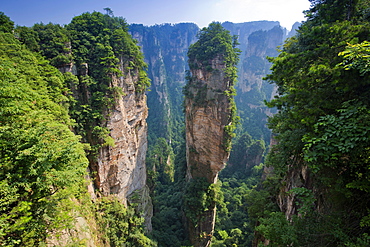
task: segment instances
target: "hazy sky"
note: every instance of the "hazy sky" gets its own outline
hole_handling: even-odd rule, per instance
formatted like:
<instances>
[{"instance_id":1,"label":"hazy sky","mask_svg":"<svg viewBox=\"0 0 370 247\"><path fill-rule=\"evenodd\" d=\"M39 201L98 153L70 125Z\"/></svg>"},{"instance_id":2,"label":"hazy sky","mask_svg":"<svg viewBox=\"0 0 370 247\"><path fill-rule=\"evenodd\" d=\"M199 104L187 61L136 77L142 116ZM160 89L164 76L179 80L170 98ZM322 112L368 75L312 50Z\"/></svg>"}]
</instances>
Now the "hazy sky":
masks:
<instances>
[{"instance_id":1,"label":"hazy sky","mask_svg":"<svg viewBox=\"0 0 370 247\"><path fill-rule=\"evenodd\" d=\"M10 17L17 25L32 26L33 24L42 22L46 24L50 22L57 24L68 24L72 18L85 12L99 11L105 14L104 8L108 7L112 9L115 16L121 16L125 18L128 23L138 23L146 25L150 25L166 23L193 22L197 24L201 27L207 26L211 21L229 21L237 23L242 22L263 20L280 21L280 24L290 30L294 22L304 20L304 16L302 12L310 7L309 0L0 0L0 10Z\"/></svg>"}]
</instances>

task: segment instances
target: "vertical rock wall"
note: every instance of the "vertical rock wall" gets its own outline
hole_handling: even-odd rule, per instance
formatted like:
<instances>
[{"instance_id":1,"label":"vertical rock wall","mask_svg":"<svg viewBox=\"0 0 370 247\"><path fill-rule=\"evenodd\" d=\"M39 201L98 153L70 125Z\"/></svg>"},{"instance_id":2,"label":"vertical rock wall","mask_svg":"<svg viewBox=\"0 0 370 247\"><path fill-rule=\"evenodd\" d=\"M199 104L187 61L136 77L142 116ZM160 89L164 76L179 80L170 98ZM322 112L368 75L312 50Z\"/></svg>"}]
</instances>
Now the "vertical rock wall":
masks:
<instances>
[{"instance_id":1,"label":"vertical rock wall","mask_svg":"<svg viewBox=\"0 0 370 247\"><path fill-rule=\"evenodd\" d=\"M194 178L205 177L209 183L216 183L218 172L224 168L225 164L229 157L229 153L226 149L225 144L226 134L224 128L231 123L230 99L224 92L229 89L230 83L224 74L225 65L219 57L212 60L212 69L211 71L201 67L198 69L192 69L190 73L194 76L187 88L187 96L185 100L186 144L186 150L188 167L187 172L187 180Z\"/></svg>"},{"instance_id":2,"label":"vertical rock wall","mask_svg":"<svg viewBox=\"0 0 370 247\"><path fill-rule=\"evenodd\" d=\"M197 69L191 69L192 78L189 82L186 88L185 109L186 135L187 179L190 183L193 179L205 178L208 184L213 184L217 182L218 172L224 168L225 164L229 157L229 153L225 146L225 141L229 137L225 130L225 126L231 124L230 98L224 92L230 88L230 82L225 76L224 70L226 66L223 61L222 57L217 57L211 61L211 69L206 69L200 63ZM211 203L207 209L198 216L196 224L189 220L189 234L191 242L196 246L209 246L215 223L216 207L215 203Z\"/></svg>"},{"instance_id":3,"label":"vertical rock wall","mask_svg":"<svg viewBox=\"0 0 370 247\"><path fill-rule=\"evenodd\" d=\"M147 126L146 119L148 115L148 108L146 102L146 94L135 92L135 84L138 80L137 73L133 75L129 72L125 72L123 77L113 78L111 86L121 88L122 92L116 98L115 103L113 108L108 110L105 115L106 127L108 128L110 137L114 139L114 145L104 146L99 149L99 153L96 161L93 165L93 171L96 172L96 178L95 185L100 193L104 196L114 194L122 203L127 204L133 197L141 199L134 203L138 203L143 215L146 220L146 227L148 231L151 231L152 206L148 188L146 185L146 169L145 160L147 149ZM123 63L120 70L124 71Z\"/></svg>"},{"instance_id":4,"label":"vertical rock wall","mask_svg":"<svg viewBox=\"0 0 370 247\"><path fill-rule=\"evenodd\" d=\"M182 88L185 84L185 72L187 69L187 52L190 45L196 41L196 34L199 29L194 23L180 23L178 24L166 24L150 26L150 27L136 24L130 25L130 32L134 38L142 48L145 57L145 61L148 65L148 76L151 80L151 85L150 90L147 94L148 98L148 103L150 110L148 118L149 132L149 145L154 144L157 138L165 138L170 144L174 141L179 141L182 137L177 126L183 123L182 102L183 101Z\"/></svg>"}]
</instances>

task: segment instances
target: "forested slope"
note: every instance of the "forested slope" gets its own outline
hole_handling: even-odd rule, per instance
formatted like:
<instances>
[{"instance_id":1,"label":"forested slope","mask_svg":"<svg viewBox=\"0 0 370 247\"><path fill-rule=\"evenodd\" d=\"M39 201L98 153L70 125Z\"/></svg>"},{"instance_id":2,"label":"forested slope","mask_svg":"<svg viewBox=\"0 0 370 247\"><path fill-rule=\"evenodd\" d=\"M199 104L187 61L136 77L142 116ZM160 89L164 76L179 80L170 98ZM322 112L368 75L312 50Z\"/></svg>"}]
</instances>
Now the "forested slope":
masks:
<instances>
[{"instance_id":1,"label":"forested slope","mask_svg":"<svg viewBox=\"0 0 370 247\"><path fill-rule=\"evenodd\" d=\"M69 246L73 245L96 246L117 246L127 243L131 246L152 246L156 244L144 236L142 216L151 209L150 202L143 192L139 200L128 193L145 191L146 114L145 89L149 84L141 52L127 32L125 23L123 19L95 12L75 17L68 27L51 24L35 24L32 28L14 26L7 16L0 14L0 53L1 57L0 74L0 160L1 164L0 177L0 244L6 246ZM121 176L117 175L119 169L109 170L109 178L116 176L114 187L109 180L105 182L102 166L106 163L102 154L114 154L114 146L122 145L110 128L114 124L108 116L115 116L116 123L119 116L117 112L124 114L126 110L121 100L125 99L138 104L127 107L136 109L136 118L123 117L136 131L131 131L135 137L144 136L138 140L131 140L130 144L137 142L136 146L127 149L139 157L135 167L142 163L140 181L128 180L130 190L119 193ZM115 166L108 163L110 168ZM137 170L131 169L137 174Z\"/></svg>"},{"instance_id":2,"label":"forested slope","mask_svg":"<svg viewBox=\"0 0 370 247\"><path fill-rule=\"evenodd\" d=\"M312 6L306 13L308 20L277 50L289 34L277 22L223 23L223 27L238 36L241 52L235 89L226 90L223 96L235 96L236 107L232 103L233 124L227 125L228 135L220 147L231 153L228 163L219 175L220 183L205 182L191 183L203 174L186 167L185 123L183 97L194 93L192 107L208 104L220 91L202 91L200 82L189 91L185 81L197 80L195 74L210 75L217 69L225 73L231 72L216 66L219 57L202 59L199 49L187 50L203 35L195 24L166 24L149 27L136 24L129 26L123 18L114 16L112 11L87 13L77 16L66 26L39 23L31 27L16 27L4 14L0 13L0 245L10 246L65 245L112 246L188 246L204 237L211 246L257 246L261 244L272 246L369 246L369 188L369 138L370 110L369 103L370 4L365 0L311 0ZM189 219L203 220L202 216L218 207L215 226L204 235L190 236ZM201 60L211 62L197 72ZM234 125L234 113L240 117L238 125ZM144 227L150 236L154 241L144 235ZM188 146L188 154L197 150ZM236 71L234 66L231 74L234 80ZM199 150L206 149L212 145L204 145ZM200 226L194 221L194 228Z\"/></svg>"},{"instance_id":3,"label":"forested slope","mask_svg":"<svg viewBox=\"0 0 370 247\"><path fill-rule=\"evenodd\" d=\"M267 105L278 108L279 112L269 119L269 126L273 131L276 142L269 154L266 163L270 170L270 174L265 182L264 189L258 193L261 200L253 202L257 205L265 204L261 209L253 212L260 222L256 229L260 235L257 242L264 242L270 246L369 246L369 202L370 197L369 148L369 69L369 1L345 1L321 0L312 2L312 8L306 12L308 19L299 29L298 34L285 42L278 57L269 59L273 64L271 73L265 78L278 86L278 95Z\"/></svg>"},{"instance_id":4,"label":"forested slope","mask_svg":"<svg viewBox=\"0 0 370 247\"><path fill-rule=\"evenodd\" d=\"M0 76L0 106L1 110L0 121L0 161L1 165L0 176L0 244L6 246L22 245L27 246L36 245L46 239L48 230L57 230L65 224L66 229L73 219L70 215L72 203L68 198L77 197L83 192L84 176L88 162L85 154L84 145L80 143L80 137L76 136L70 129L72 121L68 114L68 107L72 98L65 95L69 90L64 83L63 75L42 57L27 50L19 41L14 38L12 24L3 13L0 20L10 26L5 28L3 24L0 36L1 53Z\"/></svg>"}]
</instances>

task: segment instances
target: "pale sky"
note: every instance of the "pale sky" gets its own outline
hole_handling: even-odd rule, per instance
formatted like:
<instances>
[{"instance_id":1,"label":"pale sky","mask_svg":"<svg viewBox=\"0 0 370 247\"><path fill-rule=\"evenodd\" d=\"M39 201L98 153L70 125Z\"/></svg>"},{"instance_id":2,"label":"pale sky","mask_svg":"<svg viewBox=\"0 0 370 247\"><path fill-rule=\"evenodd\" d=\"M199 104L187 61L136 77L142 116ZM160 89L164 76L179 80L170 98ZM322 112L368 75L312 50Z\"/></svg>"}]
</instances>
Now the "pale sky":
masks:
<instances>
[{"instance_id":1,"label":"pale sky","mask_svg":"<svg viewBox=\"0 0 370 247\"><path fill-rule=\"evenodd\" d=\"M46 24L50 22L57 24L68 24L72 18L85 12L90 12L97 11L105 13L104 8L108 7L112 10L114 15L124 17L128 23L135 23L147 25L152 25L166 23L194 22L200 27L206 26L213 21L217 21L221 22L228 21L236 23L264 20L275 21L279 21L281 25L289 30L296 21L304 21L303 11L309 9L310 5L309 0L1 0L0 6L0 10L10 17L17 25L32 26L33 24L42 22Z\"/></svg>"}]
</instances>

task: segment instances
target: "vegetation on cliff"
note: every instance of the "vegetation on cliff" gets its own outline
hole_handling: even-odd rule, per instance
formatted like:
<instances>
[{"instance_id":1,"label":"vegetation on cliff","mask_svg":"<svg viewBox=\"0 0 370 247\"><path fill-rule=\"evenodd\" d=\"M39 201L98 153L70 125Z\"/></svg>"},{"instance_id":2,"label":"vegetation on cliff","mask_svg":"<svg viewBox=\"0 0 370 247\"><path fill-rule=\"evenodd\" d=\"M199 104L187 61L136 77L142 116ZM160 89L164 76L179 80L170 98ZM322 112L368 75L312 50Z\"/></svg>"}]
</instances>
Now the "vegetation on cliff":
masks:
<instances>
[{"instance_id":1,"label":"vegetation on cliff","mask_svg":"<svg viewBox=\"0 0 370 247\"><path fill-rule=\"evenodd\" d=\"M112 87L112 79L130 73L138 78L134 91L139 98L149 85L142 54L139 48L127 32L127 25L123 19L95 12L75 17L71 24L64 27L52 24L36 24L32 27L14 27L8 17L0 12L0 55L1 59L0 72L0 161L1 165L0 178L0 245L9 246L75 245L91 243L100 246L118 246L128 242L134 246L152 246L156 244L144 235L142 225L143 221L132 208L127 208L115 198L99 198L93 204L87 192L86 170L88 163L88 154L95 154L98 147L102 145L113 145L104 124L105 115L115 102L115 98L122 93L120 89ZM63 74L57 70L70 71ZM80 218L87 222L81 225Z\"/></svg>"},{"instance_id":2,"label":"vegetation on cliff","mask_svg":"<svg viewBox=\"0 0 370 247\"><path fill-rule=\"evenodd\" d=\"M227 136L224 141L224 147L226 151L231 152L231 138L235 136L234 132L239 119L237 115L236 105L234 99L236 92L234 86L237 80L237 65L239 61L240 50L236 47L239 43L237 41L237 36L231 36L229 31L222 27L221 23L213 22L209 26L202 29L198 34L198 41L189 47L188 56L188 63L191 70L200 69L210 72L216 69L212 65L212 61L219 59L224 66L225 79L228 84L223 92L228 97L230 114L230 124L225 126L225 132ZM191 99L194 98L194 104L201 105L207 104L208 98L206 94L208 88L206 84L198 83L195 75L190 73L186 76L188 82L183 91L185 96ZM190 92L191 87L196 88L196 95Z\"/></svg>"},{"instance_id":3,"label":"vegetation on cliff","mask_svg":"<svg viewBox=\"0 0 370 247\"><path fill-rule=\"evenodd\" d=\"M65 75L72 90L76 101L71 106L71 116L76 120L75 131L83 137L85 141L89 142L92 146L93 155L101 145L113 145L112 141L105 126L104 116L115 103L115 97L119 96L122 89L112 86L113 77L122 77L124 72L138 77L135 87L136 92L141 95L151 83L146 75L146 65L139 47L127 32L128 26L123 18L97 12L93 12L74 17L70 24L65 27L55 24L35 24L32 28L17 27L15 31L21 40L29 49L39 53L49 59L51 64L60 69L69 69Z\"/></svg>"},{"instance_id":4,"label":"vegetation on cliff","mask_svg":"<svg viewBox=\"0 0 370 247\"><path fill-rule=\"evenodd\" d=\"M269 120L269 125L272 129L278 142L269 153L267 163L274 171L265 183L265 190L271 194L263 200L274 199L283 211L282 213L271 207L272 212L259 212L259 225L256 229L269 241L271 246L368 246L370 241L369 236L370 223L369 218L370 187L369 158L369 97L370 92L368 82L369 50L367 42L370 38L368 13L369 5L368 1L346 1L321 0L312 2L312 8L306 12L308 19L300 28L296 36L286 41L278 57L269 59L273 62L272 73L265 78L278 86L278 96L267 105L278 108L279 112ZM292 200L292 205L284 204L288 200Z\"/></svg>"},{"instance_id":5,"label":"vegetation on cliff","mask_svg":"<svg viewBox=\"0 0 370 247\"><path fill-rule=\"evenodd\" d=\"M148 120L149 132L149 145L147 165L149 171L148 184L152 190L154 213L152 220L153 228L153 235L160 246L189 246L184 225L183 205L187 204L187 209L198 203L190 197L184 198L186 165L184 144L183 115L179 109L181 97L179 90L184 84L183 72L178 68L185 69L187 42L195 41L195 32L198 28L193 24L175 24L166 24L147 27L140 25L130 25L130 33L139 40L146 58L149 63L148 73L152 80L151 90L148 94L149 116ZM218 184L216 188L218 209L214 236L212 242L213 246L230 246L234 244L241 246L251 246L253 235L255 220L249 217L249 207L252 214L264 204L252 204L256 195L254 189L260 180L262 169L261 163L265 148L262 139L269 141L270 133L265 125L266 114L259 108L250 108L250 105L263 105L263 99L269 99L274 86L263 82L259 79L262 84L256 83L249 92L242 92L240 82L235 86L240 88L237 95L238 113L242 117L238 126L230 155L229 163L219 176L222 183ZM273 28L277 23L267 21L240 24L226 23L222 25L235 33L240 32L243 37L240 47L248 51L247 56L239 65L240 71L250 70L250 74L262 77L268 71L270 66L264 55L273 56L277 53L273 44L281 44L283 36L283 29L279 27ZM206 195L212 193L209 184L205 186L194 186L199 189L192 194ZM199 205L206 205L212 201L210 197L208 203L206 199ZM193 219L198 210L194 214L188 212ZM174 173L172 182L169 175ZM255 30L270 30L268 31L253 31ZM253 49L257 44L259 49ZM249 82L242 82L248 86Z\"/></svg>"},{"instance_id":6,"label":"vegetation on cliff","mask_svg":"<svg viewBox=\"0 0 370 247\"><path fill-rule=\"evenodd\" d=\"M190 72L187 77L187 84L184 88L185 100L186 135L187 155L187 177L188 183L184 198L184 209L187 219L190 242L195 246L207 246L210 242L213 234L216 210L216 205L223 201L220 185L217 181L218 172L222 169L227 161L231 147L231 139L234 135L237 120L235 103L233 99L235 92L234 85L237 75L237 66L240 51L237 47L237 37L232 37L229 32L219 23L211 23L207 28L203 28L199 33L197 42L191 45L188 52ZM203 129L197 125L204 125ZM213 139L208 138L213 135Z\"/></svg>"}]
</instances>

